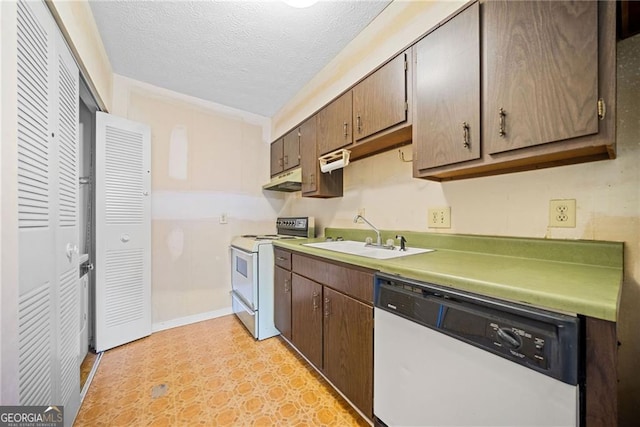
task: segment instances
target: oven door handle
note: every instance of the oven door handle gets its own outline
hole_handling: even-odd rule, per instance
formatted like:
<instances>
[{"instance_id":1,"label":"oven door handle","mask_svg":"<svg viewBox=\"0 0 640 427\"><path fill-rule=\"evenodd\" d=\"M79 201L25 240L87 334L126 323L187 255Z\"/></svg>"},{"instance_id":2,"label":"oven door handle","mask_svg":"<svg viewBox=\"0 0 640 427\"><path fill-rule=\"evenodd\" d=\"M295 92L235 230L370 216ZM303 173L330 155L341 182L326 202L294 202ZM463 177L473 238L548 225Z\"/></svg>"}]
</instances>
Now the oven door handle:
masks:
<instances>
[{"instance_id":1,"label":"oven door handle","mask_svg":"<svg viewBox=\"0 0 640 427\"><path fill-rule=\"evenodd\" d=\"M236 300L250 316L255 316L255 312L245 304L241 297L238 296L234 291L230 291L232 298Z\"/></svg>"},{"instance_id":2,"label":"oven door handle","mask_svg":"<svg viewBox=\"0 0 640 427\"><path fill-rule=\"evenodd\" d=\"M248 256L253 256L254 254L253 252L249 252L243 249L239 248L235 246L229 246L229 248L230 252L235 251L237 251L244 254Z\"/></svg>"}]
</instances>

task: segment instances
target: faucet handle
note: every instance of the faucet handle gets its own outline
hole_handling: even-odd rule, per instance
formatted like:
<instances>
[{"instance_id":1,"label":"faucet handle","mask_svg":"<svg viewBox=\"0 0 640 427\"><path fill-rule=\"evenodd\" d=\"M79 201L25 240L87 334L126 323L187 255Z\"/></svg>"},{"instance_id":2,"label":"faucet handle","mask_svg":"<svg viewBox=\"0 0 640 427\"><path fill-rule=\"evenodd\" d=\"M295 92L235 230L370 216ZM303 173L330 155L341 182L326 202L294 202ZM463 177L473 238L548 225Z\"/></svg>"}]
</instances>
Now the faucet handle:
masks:
<instances>
[{"instance_id":1,"label":"faucet handle","mask_svg":"<svg viewBox=\"0 0 640 427\"><path fill-rule=\"evenodd\" d=\"M406 251L406 246L405 246L407 241L405 237L401 235L396 235L396 239L399 239L400 241L400 251Z\"/></svg>"}]
</instances>

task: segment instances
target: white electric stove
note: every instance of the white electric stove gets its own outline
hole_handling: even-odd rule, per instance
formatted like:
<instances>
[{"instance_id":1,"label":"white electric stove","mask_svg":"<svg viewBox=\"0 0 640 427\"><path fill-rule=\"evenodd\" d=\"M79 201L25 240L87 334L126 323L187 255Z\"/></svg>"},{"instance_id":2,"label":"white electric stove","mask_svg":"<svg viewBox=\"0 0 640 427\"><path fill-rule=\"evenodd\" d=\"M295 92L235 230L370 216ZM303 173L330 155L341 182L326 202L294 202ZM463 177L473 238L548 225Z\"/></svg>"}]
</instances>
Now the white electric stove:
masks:
<instances>
[{"instance_id":1,"label":"white electric stove","mask_svg":"<svg viewBox=\"0 0 640 427\"><path fill-rule=\"evenodd\" d=\"M315 226L313 217L283 217L276 220L277 234L253 235L243 235L232 238L230 249L231 266L232 302L233 311L255 338L260 340L280 334L274 324L273 302L274 292L274 269L273 240L309 238L315 237Z\"/></svg>"}]
</instances>

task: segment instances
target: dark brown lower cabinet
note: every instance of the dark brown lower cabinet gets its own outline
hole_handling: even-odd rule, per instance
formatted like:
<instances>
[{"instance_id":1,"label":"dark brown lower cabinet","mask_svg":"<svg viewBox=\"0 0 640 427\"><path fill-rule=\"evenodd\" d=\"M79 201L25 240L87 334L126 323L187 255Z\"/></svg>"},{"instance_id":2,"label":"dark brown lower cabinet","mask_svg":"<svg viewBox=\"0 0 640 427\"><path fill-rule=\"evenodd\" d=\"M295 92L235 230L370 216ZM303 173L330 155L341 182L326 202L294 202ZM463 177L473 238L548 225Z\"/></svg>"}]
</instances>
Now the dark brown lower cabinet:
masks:
<instances>
[{"instance_id":1,"label":"dark brown lower cabinet","mask_svg":"<svg viewBox=\"0 0 640 427\"><path fill-rule=\"evenodd\" d=\"M371 421L373 414L373 270L287 251L277 248L276 252L274 309L276 326L285 338L319 370L341 392ZM585 386L585 426L612 426L617 424L617 344L616 323L586 317L585 350L586 375Z\"/></svg>"},{"instance_id":2,"label":"dark brown lower cabinet","mask_svg":"<svg viewBox=\"0 0 640 427\"><path fill-rule=\"evenodd\" d=\"M293 252L291 256L291 344L303 355L356 407L371 420L373 416L373 276L374 271L341 263L327 261L322 259ZM284 254L280 253L281 258L287 258Z\"/></svg>"},{"instance_id":3,"label":"dark brown lower cabinet","mask_svg":"<svg viewBox=\"0 0 640 427\"><path fill-rule=\"evenodd\" d=\"M317 283L293 273L292 278L292 343L307 359L319 369L322 370L323 354L322 342L323 338L323 309L322 304L323 286Z\"/></svg>"},{"instance_id":4,"label":"dark brown lower cabinet","mask_svg":"<svg viewBox=\"0 0 640 427\"><path fill-rule=\"evenodd\" d=\"M325 286L324 296L324 372L328 379L355 405L366 415L371 419L373 414L372 402L373 378L373 308L363 303Z\"/></svg>"},{"instance_id":5,"label":"dark brown lower cabinet","mask_svg":"<svg viewBox=\"0 0 640 427\"><path fill-rule=\"evenodd\" d=\"M290 340L292 337L291 331L292 320L291 307L292 309L291 284L291 272L279 266L275 266L274 277L274 320L275 326L283 336Z\"/></svg>"},{"instance_id":6,"label":"dark brown lower cabinet","mask_svg":"<svg viewBox=\"0 0 640 427\"><path fill-rule=\"evenodd\" d=\"M585 392L585 423L586 427L605 426L613 426L618 425L618 398L617 351L618 345L616 323L608 321L586 317L586 348L585 355L586 369Z\"/></svg>"}]
</instances>

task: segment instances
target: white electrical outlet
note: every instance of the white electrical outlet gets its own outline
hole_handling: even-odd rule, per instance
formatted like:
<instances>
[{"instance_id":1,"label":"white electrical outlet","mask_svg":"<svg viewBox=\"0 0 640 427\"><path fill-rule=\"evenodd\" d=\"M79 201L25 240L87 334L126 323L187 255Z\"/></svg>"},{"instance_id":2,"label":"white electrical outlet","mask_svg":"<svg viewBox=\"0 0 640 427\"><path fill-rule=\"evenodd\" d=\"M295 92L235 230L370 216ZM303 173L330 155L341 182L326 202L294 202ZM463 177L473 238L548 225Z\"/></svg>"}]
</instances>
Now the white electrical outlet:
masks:
<instances>
[{"instance_id":1,"label":"white electrical outlet","mask_svg":"<svg viewBox=\"0 0 640 427\"><path fill-rule=\"evenodd\" d=\"M451 228L451 207L443 207L439 208L428 208L428 228Z\"/></svg>"},{"instance_id":2,"label":"white electrical outlet","mask_svg":"<svg viewBox=\"0 0 640 427\"><path fill-rule=\"evenodd\" d=\"M549 201L549 227L564 227L571 228L576 227L576 199L555 199Z\"/></svg>"},{"instance_id":3,"label":"white electrical outlet","mask_svg":"<svg viewBox=\"0 0 640 427\"><path fill-rule=\"evenodd\" d=\"M227 224L228 222L228 217L226 213L222 213L221 215L220 213L219 222L221 224Z\"/></svg>"}]
</instances>

